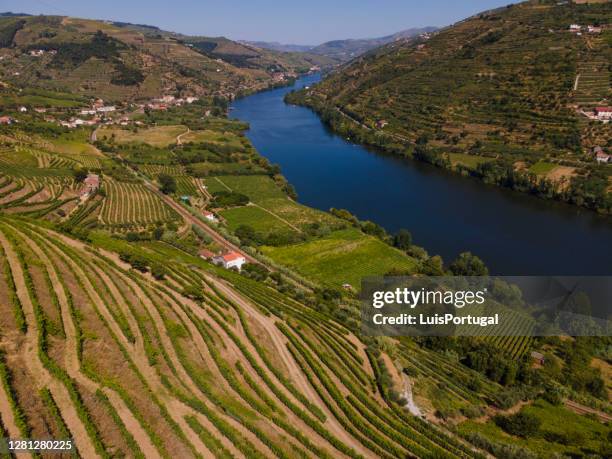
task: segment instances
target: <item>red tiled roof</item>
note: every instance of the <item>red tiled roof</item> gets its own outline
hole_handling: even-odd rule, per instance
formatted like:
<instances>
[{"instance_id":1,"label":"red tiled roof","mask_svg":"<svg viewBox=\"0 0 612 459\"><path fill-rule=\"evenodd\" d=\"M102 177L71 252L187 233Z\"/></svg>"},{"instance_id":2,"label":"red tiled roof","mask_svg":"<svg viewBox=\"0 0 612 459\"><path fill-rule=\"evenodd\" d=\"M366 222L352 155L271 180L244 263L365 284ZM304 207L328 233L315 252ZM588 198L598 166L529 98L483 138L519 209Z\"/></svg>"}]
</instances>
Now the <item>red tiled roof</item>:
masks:
<instances>
[{"instance_id":1,"label":"red tiled roof","mask_svg":"<svg viewBox=\"0 0 612 459\"><path fill-rule=\"evenodd\" d=\"M244 258L243 256L238 253L234 252L229 252L231 253L224 254L222 257L224 261L229 262L242 258Z\"/></svg>"},{"instance_id":2,"label":"red tiled roof","mask_svg":"<svg viewBox=\"0 0 612 459\"><path fill-rule=\"evenodd\" d=\"M612 107L605 107L601 106L603 107L596 107L595 110L598 111L603 111L612 112Z\"/></svg>"}]
</instances>

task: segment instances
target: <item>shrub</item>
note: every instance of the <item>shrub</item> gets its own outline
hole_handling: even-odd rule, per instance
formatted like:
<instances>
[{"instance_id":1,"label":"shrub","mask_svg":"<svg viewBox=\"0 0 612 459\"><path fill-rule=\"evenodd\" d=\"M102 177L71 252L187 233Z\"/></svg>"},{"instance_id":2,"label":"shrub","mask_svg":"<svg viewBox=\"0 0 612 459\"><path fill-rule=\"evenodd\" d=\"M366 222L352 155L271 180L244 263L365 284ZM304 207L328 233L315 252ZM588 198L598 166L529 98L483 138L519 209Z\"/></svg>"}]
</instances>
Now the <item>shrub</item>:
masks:
<instances>
[{"instance_id":1,"label":"shrub","mask_svg":"<svg viewBox=\"0 0 612 459\"><path fill-rule=\"evenodd\" d=\"M535 436L539 431L541 423L541 420L534 415L524 411L512 415L506 416L499 415L494 418L495 423L506 432L512 435L519 436L526 438Z\"/></svg>"}]
</instances>

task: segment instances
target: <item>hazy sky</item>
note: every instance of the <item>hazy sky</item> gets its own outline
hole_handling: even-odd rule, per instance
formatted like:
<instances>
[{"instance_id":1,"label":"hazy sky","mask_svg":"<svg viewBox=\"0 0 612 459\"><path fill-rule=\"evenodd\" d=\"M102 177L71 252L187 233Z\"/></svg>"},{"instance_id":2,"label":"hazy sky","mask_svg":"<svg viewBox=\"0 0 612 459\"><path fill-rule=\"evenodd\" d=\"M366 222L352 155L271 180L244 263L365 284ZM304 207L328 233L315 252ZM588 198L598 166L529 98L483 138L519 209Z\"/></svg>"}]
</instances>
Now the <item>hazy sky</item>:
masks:
<instances>
[{"instance_id":1,"label":"hazy sky","mask_svg":"<svg viewBox=\"0 0 612 459\"><path fill-rule=\"evenodd\" d=\"M164 29L193 35L224 36L233 39L261 40L300 44L316 44L333 39L374 37L387 35L410 27L447 25L480 11L508 4L509 0L304 0L298 2L289 0L143 0L1 0L0 11L23 12L33 14L54 14L140 23L159 26Z\"/></svg>"}]
</instances>

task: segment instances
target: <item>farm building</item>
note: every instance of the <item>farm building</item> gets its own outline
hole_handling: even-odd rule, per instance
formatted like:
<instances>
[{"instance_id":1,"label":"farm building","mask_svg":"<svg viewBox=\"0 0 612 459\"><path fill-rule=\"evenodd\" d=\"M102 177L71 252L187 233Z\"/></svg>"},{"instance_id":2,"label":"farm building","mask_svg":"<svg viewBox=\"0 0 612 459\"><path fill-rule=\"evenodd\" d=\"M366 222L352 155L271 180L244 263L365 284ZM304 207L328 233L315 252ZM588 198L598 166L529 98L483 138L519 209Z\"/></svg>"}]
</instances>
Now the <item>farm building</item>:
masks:
<instances>
[{"instance_id":1,"label":"farm building","mask_svg":"<svg viewBox=\"0 0 612 459\"><path fill-rule=\"evenodd\" d=\"M0 125L8 125L13 123L15 121L9 116L1 116L0 119Z\"/></svg>"},{"instance_id":2,"label":"farm building","mask_svg":"<svg viewBox=\"0 0 612 459\"><path fill-rule=\"evenodd\" d=\"M239 270L241 269L242 265L246 263L245 257L236 252L229 252L222 255L215 256L212 260L214 264L222 266L227 269L236 268Z\"/></svg>"},{"instance_id":3,"label":"farm building","mask_svg":"<svg viewBox=\"0 0 612 459\"><path fill-rule=\"evenodd\" d=\"M218 222L218 218L211 212L207 211L203 211L203 214L206 219L212 222Z\"/></svg>"},{"instance_id":4,"label":"farm building","mask_svg":"<svg viewBox=\"0 0 612 459\"><path fill-rule=\"evenodd\" d=\"M596 116L599 120L608 120L612 118L612 107L609 106L605 107L597 107L593 110Z\"/></svg>"},{"instance_id":5,"label":"farm building","mask_svg":"<svg viewBox=\"0 0 612 459\"><path fill-rule=\"evenodd\" d=\"M581 30L581 26L577 24L571 24L569 27L569 31L575 33L580 32Z\"/></svg>"},{"instance_id":6,"label":"farm building","mask_svg":"<svg viewBox=\"0 0 612 459\"><path fill-rule=\"evenodd\" d=\"M601 151L597 153L596 152L595 159L598 163L603 164L608 163L610 160L610 155L607 154L602 151Z\"/></svg>"},{"instance_id":7,"label":"farm building","mask_svg":"<svg viewBox=\"0 0 612 459\"><path fill-rule=\"evenodd\" d=\"M88 176L84 179L82 188L80 192L81 198L87 198L90 194L98 189L100 184L99 177L97 174L88 174Z\"/></svg>"}]
</instances>

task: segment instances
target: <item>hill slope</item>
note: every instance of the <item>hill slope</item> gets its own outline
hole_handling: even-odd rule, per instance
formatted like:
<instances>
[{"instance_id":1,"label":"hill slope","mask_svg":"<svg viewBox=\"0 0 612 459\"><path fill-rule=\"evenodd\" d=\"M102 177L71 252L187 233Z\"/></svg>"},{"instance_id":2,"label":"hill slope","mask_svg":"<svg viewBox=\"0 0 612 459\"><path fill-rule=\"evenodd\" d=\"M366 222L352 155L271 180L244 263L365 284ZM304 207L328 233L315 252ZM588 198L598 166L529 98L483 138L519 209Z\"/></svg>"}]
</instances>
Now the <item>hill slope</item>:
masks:
<instances>
[{"instance_id":1,"label":"hill slope","mask_svg":"<svg viewBox=\"0 0 612 459\"><path fill-rule=\"evenodd\" d=\"M317 107L341 131L360 131L359 137L401 153L417 140L435 153L465 153L492 158L504 158L515 168L527 167L541 159L562 161L568 169L561 177L567 184L573 176L582 174L594 161L587 154L594 145L609 145L612 139L608 126L602 123L590 123L586 117L577 113L578 107L588 111L596 104L606 105L612 97L609 62L612 58L611 41L612 3L559 5L555 3L527 2L474 16L436 33L428 40L392 43L362 56L331 75L311 91L291 95L288 100ZM587 25L602 24L604 32L576 34L567 30L572 23ZM609 184L605 176L596 187L600 203L594 206L607 208L610 203L601 202ZM580 73L588 79L582 83L575 81ZM435 162L452 162L452 156Z\"/></svg>"},{"instance_id":2,"label":"hill slope","mask_svg":"<svg viewBox=\"0 0 612 459\"><path fill-rule=\"evenodd\" d=\"M242 65L235 57L244 46L226 39L207 39L215 45L207 48L195 46L204 40L199 38L192 44L186 43L187 37L163 31L155 27L57 16L8 16L0 18L0 79L24 86L34 86L80 93L115 100L130 98L148 98L166 93L186 93L194 95L217 94L232 94L262 89L276 82L274 74L280 72L305 72L312 64L296 55L278 52L262 54L250 49L248 65ZM211 48L226 49L222 53Z\"/></svg>"}]
</instances>

